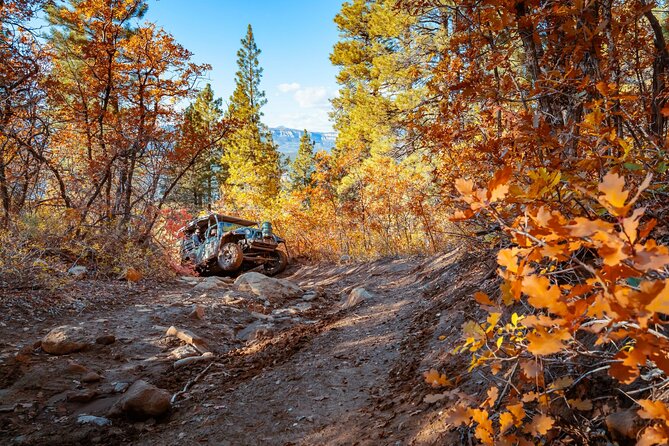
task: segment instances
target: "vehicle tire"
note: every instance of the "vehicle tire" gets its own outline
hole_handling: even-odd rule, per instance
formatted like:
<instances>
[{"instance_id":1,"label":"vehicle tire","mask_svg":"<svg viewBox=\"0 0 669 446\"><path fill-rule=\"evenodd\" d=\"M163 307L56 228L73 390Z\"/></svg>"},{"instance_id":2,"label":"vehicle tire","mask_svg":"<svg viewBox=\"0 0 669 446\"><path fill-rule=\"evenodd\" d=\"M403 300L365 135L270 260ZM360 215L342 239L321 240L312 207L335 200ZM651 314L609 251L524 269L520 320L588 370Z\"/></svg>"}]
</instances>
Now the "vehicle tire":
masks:
<instances>
[{"instance_id":1,"label":"vehicle tire","mask_svg":"<svg viewBox=\"0 0 669 446\"><path fill-rule=\"evenodd\" d=\"M217 261L219 267L225 271L235 271L239 269L243 262L243 253L241 247L236 243L229 242L223 245L220 250Z\"/></svg>"},{"instance_id":2,"label":"vehicle tire","mask_svg":"<svg viewBox=\"0 0 669 446\"><path fill-rule=\"evenodd\" d=\"M277 249L269 255L275 259L268 262L263 265L265 274L269 276L273 276L278 274L284 271L288 264L288 258L285 252Z\"/></svg>"}]
</instances>

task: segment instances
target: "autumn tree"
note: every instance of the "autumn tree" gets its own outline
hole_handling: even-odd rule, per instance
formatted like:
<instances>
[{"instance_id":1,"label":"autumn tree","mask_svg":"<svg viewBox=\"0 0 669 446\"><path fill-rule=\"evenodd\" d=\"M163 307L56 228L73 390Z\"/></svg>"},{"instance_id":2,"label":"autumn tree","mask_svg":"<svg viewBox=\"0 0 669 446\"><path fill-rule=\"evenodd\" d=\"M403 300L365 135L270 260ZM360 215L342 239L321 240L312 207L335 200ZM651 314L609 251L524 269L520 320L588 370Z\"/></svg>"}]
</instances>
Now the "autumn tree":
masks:
<instances>
[{"instance_id":1,"label":"autumn tree","mask_svg":"<svg viewBox=\"0 0 669 446\"><path fill-rule=\"evenodd\" d=\"M223 205L235 210L253 212L265 207L275 199L279 192L281 173L279 153L268 128L261 122L262 114L261 109L267 102L265 94L260 85L263 70L259 61L261 50L257 47L251 26L249 24L246 35L241 41L241 47L236 55L238 68L235 79L235 87L225 117L236 123L236 131L223 145L222 165L226 176L224 181L222 195Z\"/></svg>"},{"instance_id":2,"label":"autumn tree","mask_svg":"<svg viewBox=\"0 0 669 446\"><path fill-rule=\"evenodd\" d=\"M30 20L43 2L36 0L8 0L0 3L0 80L0 227L6 227L25 205L29 195L34 193L40 172L48 137L48 124L42 111L45 95L38 85L42 73L41 68L44 58L34 32L30 26Z\"/></svg>"},{"instance_id":3,"label":"autumn tree","mask_svg":"<svg viewBox=\"0 0 669 446\"><path fill-rule=\"evenodd\" d=\"M165 141L174 140L174 121L179 118L174 103L192 96L194 82L206 67L189 63L191 54L163 30L152 24L136 24L147 9L144 0L125 2L113 0L88 0L53 4L48 11L54 29L49 43L53 68L48 79L50 113L60 124L54 127L52 157L69 161L61 164L61 175L68 187L68 198L80 212L80 223L94 215L93 221L114 220L120 228L129 224L135 209L141 213L154 205L157 182L166 164L147 162L159 158L166 159Z\"/></svg>"},{"instance_id":4,"label":"autumn tree","mask_svg":"<svg viewBox=\"0 0 669 446\"><path fill-rule=\"evenodd\" d=\"M211 209L212 204L219 199L220 186L225 175L221 168L222 148L221 144L215 144L202 154L193 167L188 172L172 195L171 201L198 210L204 207ZM204 88L200 91L194 101L186 108L184 119L188 122L188 126L203 137L215 133L216 126L222 119L221 99L215 99L213 91L210 84L206 84Z\"/></svg>"}]
</instances>

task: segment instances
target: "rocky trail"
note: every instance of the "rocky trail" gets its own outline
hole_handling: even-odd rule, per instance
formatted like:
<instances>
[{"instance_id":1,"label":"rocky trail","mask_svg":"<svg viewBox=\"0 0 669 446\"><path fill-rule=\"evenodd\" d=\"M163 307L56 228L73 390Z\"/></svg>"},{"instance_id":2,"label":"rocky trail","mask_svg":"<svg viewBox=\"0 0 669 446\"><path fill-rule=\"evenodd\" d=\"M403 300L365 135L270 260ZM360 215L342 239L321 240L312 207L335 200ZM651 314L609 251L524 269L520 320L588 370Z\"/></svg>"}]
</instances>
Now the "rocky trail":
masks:
<instances>
[{"instance_id":1,"label":"rocky trail","mask_svg":"<svg viewBox=\"0 0 669 446\"><path fill-rule=\"evenodd\" d=\"M0 441L4 444L211 444L234 445L409 444L460 443L459 433L448 433L438 417L450 399L466 397L456 391L435 396L421 374L436 366L455 377L466 371L467 362L448 354L460 338L461 324L479 310L469 297L475 290L494 286L494 268L459 250L433 258L390 259L358 264L295 266L279 279L269 279L257 273L247 273L236 279L184 277L170 284L101 283L84 280L58 292L66 295L55 303L38 293L18 292L3 298L0 320ZM481 386L474 375L461 381L460 390Z\"/></svg>"}]
</instances>

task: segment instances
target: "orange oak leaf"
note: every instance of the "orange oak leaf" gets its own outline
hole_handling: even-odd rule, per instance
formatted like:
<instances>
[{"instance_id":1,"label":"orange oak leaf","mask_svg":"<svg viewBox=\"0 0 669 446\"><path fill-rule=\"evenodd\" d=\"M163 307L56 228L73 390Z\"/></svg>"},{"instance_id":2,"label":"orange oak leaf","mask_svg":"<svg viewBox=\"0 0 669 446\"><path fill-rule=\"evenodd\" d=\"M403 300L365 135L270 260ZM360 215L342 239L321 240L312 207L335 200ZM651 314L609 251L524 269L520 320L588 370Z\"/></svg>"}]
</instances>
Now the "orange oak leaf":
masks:
<instances>
[{"instance_id":1,"label":"orange oak leaf","mask_svg":"<svg viewBox=\"0 0 669 446\"><path fill-rule=\"evenodd\" d=\"M560 352L566 347L563 341L570 340L571 336L565 329L557 329L552 332L548 332L544 327L537 326L531 334L530 332L527 336L528 343L527 350L531 353L538 356L554 354Z\"/></svg>"}]
</instances>

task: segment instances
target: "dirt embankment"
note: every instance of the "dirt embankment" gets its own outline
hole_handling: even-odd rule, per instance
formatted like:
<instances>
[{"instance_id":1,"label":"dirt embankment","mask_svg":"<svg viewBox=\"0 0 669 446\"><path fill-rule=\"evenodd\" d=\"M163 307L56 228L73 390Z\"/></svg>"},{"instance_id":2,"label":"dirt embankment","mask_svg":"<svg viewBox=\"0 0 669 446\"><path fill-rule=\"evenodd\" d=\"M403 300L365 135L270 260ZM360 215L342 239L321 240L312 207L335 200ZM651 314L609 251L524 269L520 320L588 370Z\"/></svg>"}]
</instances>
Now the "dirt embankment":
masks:
<instances>
[{"instance_id":1,"label":"dirt embankment","mask_svg":"<svg viewBox=\"0 0 669 446\"><path fill-rule=\"evenodd\" d=\"M459 443L439 422L440 406L422 402L429 390L421 374L436 365L454 377L466 372L467 363L448 354L459 340L461 324L480 311L470 298L473 291L494 286L494 265L459 250L433 258L388 259L370 263L296 267L277 282L251 277L233 283L229 280L186 278L172 284L128 286L124 284L85 282L61 291L60 306L39 303L39 296L6 296L2 303L0 367L0 439L3 444L175 444L306 444L433 444L445 441ZM61 356L44 352L53 347L37 342L58 325L62 332L51 332L50 339L80 342L83 346ZM132 402L138 380L144 381L151 392ZM152 416L166 397L172 408L164 415ZM168 329L173 326L186 336L167 336ZM477 390L475 380L463 384Z\"/></svg>"}]
</instances>

